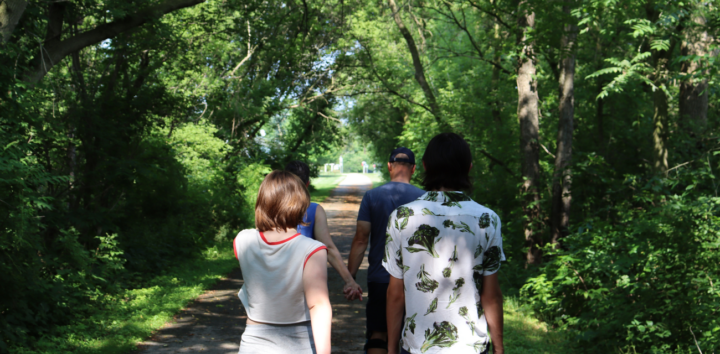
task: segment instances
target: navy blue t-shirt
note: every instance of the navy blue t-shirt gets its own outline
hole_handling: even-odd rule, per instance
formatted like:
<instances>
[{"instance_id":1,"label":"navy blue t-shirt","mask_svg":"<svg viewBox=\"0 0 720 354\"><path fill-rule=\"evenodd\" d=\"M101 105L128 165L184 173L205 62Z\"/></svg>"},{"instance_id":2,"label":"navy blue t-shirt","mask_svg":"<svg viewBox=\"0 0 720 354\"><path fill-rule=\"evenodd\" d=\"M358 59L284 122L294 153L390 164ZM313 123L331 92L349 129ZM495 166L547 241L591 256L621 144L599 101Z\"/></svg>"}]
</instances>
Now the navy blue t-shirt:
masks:
<instances>
[{"instance_id":1,"label":"navy blue t-shirt","mask_svg":"<svg viewBox=\"0 0 720 354\"><path fill-rule=\"evenodd\" d=\"M371 223L370 244L370 249L368 259L369 264L368 275L368 282L389 283L389 274L381 264L384 254L387 224L390 214L398 207L413 201L417 199L426 192L410 184L398 182L390 182L366 192L362 200L357 221L366 221Z\"/></svg>"}]
</instances>

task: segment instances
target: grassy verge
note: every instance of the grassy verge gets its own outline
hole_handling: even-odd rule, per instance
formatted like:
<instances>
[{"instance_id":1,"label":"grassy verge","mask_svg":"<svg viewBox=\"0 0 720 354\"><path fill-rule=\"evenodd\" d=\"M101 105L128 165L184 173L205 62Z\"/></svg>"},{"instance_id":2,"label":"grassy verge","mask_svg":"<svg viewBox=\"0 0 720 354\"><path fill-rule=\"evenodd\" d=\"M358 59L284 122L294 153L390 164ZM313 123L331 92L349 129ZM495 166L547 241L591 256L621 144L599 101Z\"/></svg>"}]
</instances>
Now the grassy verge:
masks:
<instances>
[{"instance_id":1,"label":"grassy verge","mask_svg":"<svg viewBox=\"0 0 720 354\"><path fill-rule=\"evenodd\" d=\"M205 251L202 257L182 263L151 281L152 287L128 290L116 295L104 295L96 299L97 304L92 306L98 309L87 318L77 320L73 324L58 328L55 336L45 337L38 341L34 351L23 348L13 348L12 353L126 353L136 348L137 343L149 337L153 331L159 328L172 319L175 314L223 276L238 266L231 247L223 247L220 252L217 245Z\"/></svg>"},{"instance_id":2,"label":"grassy verge","mask_svg":"<svg viewBox=\"0 0 720 354\"><path fill-rule=\"evenodd\" d=\"M506 297L504 300L504 343L506 351L510 353L539 354L566 354L575 353L566 334L548 329L546 324L536 319L533 315L530 310L522 307L517 299L513 297Z\"/></svg>"},{"instance_id":3,"label":"grassy verge","mask_svg":"<svg viewBox=\"0 0 720 354\"><path fill-rule=\"evenodd\" d=\"M367 177L371 180L373 185L372 187L375 188L384 184L388 182L383 180L383 175L379 173L372 173L370 174L366 174Z\"/></svg>"},{"instance_id":4,"label":"grassy verge","mask_svg":"<svg viewBox=\"0 0 720 354\"><path fill-rule=\"evenodd\" d=\"M328 174L326 175L320 175L319 177L311 179L311 184L313 188L311 192L311 201L316 203L320 203L324 201L330 194L330 192L346 177L342 174Z\"/></svg>"}]
</instances>

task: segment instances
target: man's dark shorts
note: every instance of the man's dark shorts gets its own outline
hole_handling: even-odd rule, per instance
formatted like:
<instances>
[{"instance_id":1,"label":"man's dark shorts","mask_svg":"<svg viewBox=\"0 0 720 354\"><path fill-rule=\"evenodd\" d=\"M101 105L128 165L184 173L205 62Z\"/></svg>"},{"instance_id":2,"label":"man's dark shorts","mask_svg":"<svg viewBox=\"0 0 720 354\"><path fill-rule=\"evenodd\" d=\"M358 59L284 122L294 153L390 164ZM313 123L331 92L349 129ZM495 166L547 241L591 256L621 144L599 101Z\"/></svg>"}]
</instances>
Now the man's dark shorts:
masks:
<instances>
[{"instance_id":1,"label":"man's dark shorts","mask_svg":"<svg viewBox=\"0 0 720 354\"><path fill-rule=\"evenodd\" d=\"M390 284L384 283L368 282L368 301L366 307L366 326L368 339L372 332L387 332L386 307L386 298L388 286Z\"/></svg>"}]
</instances>

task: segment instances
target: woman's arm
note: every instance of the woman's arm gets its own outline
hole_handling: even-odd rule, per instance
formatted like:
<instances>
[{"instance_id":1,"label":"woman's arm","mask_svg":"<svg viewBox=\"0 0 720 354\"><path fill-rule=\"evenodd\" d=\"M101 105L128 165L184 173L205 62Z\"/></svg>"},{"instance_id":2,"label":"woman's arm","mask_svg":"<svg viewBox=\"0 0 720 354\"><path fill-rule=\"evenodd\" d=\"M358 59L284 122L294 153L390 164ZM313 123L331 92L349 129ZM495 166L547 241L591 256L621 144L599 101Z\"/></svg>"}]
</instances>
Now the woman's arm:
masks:
<instances>
[{"instance_id":1,"label":"woman's arm","mask_svg":"<svg viewBox=\"0 0 720 354\"><path fill-rule=\"evenodd\" d=\"M327 222L327 216L322 206L318 205L315 216L314 235L316 239L326 245L328 249L328 259L332 267L337 271L344 281L345 285L343 291L348 300L352 300L358 298L362 301L362 289L353 278L343 260L329 233L329 228Z\"/></svg>"},{"instance_id":2,"label":"woman's arm","mask_svg":"<svg viewBox=\"0 0 720 354\"><path fill-rule=\"evenodd\" d=\"M304 291L311 318L311 323L314 340L316 348L318 354L329 354L331 349L331 332L332 310L329 299L327 284L327 252L320 251L312 254L306 263L303 273L303 281Z\"/></svg>"}]
</instances>

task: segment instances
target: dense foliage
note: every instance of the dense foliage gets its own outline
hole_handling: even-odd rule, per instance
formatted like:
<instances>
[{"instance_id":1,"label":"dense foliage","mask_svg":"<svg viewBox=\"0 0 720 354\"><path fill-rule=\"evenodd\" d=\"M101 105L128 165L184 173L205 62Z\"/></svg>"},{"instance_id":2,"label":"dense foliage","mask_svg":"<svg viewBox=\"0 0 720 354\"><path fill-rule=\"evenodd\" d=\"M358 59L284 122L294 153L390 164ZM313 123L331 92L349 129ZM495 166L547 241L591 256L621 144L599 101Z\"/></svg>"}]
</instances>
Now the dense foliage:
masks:
<instances>
[{"instance_id":1,"label":"dense foliage","mask_svg":"<svg viewBox=\"0 0 720 354\"><path fill-rule=\"evenodd\" d=\"M102 295L144 286L144 282L236 233L253 222L254 195L265 174L292 159L322 153L343 139L336 121L321 116L331 117L332 95L316 97L315 91L332 85L328 67L320 64L334 33L333 22L320 14L330 10L335 4L282 5L278 2L200 1L169 2L151 1L31 1L8 40L0 43L0 274L3 290L0 294L0 351L19 346L34 346L38 337L56 334L57 329L103 306ZM276 127L286 133L278 138L258 134L263 127ZM128 18L141 18L143 22L127 29ZM97 35L99 28L105 37L82 43L91 35Z\"/></svg>"},{"instance_id":2,"label":"dense foliage","mask_svg":"<svg viewBox=\"0 0 720 354\"><path fill-rule=\"evenodd\" d=\"M579 1L497 0L276 1L272 0L28 1L4 0L0 6L0 199L0 349L33 345L35 339L91 310L100 296L139 286L147 279L251 224L253 197L265 173L296 157L314 164L314 174L343 155L348 171L360 171L360 161L384 165L392 148L401 145L414 149L418 162L430 137L442 131L457 131L470 143L473 154L473 198L497 211L502 219L506 262L501 272L506 293L517 294L541 319L573 335L586 351L647 353L719 350L720 273L717 187L720 104L717 61L720 26L716 1L593 0Z\"/></svg>"},{"instance_id":3,"label":"dense foliage","mask_svg":"<svg viewBox=\"0 0 720 354\"><path fill-rule=\"evenodd\" d=\"M588 344L603 343L610 347L629 347L646 352L695 352L692 343L696 340L700 348L711 350L720 346L720 322L718 315L718 298L720 289L716 288L720 258L719 215L720 199L716 196L713 172L706 164L701 164L697 171L684 171L669 179L645 179L629 176L614 183L605 178L607 196L615 196L612 204L605 204L578 224L578 229L565 240L565 249L549 252L553 256L544 267L542 274L529 280L522 292L542 318L564 329L577 333L579 340Z\"/></svg>"},{"instance_id":4,"label":"dense foliage","mask_svg":"<svg viewBox=\"0 0 720 354\"><path fill-rule=\"evenodd\" d=\"M429 139L436 133L450 130L462 134L473 148L474 199L498 211L503 221L505 252L509 259L502 272L506 293L518 294L542 319L575 336L584 352L661 352L716 351L720 348L718 320L720 271L717 258L720 235L717 225L717 134L720 103L717 88L718 21L716 1L663 2L657 1L420 1L402 2L390 0L366 4L352 14L350 32L344 37L358 63L348 80L355 85L347 94L355 99L347 117L355 133L371 142L376 156L382 159L394 145L408 145L420 157Z\"/></svg>"}]
</instances>

